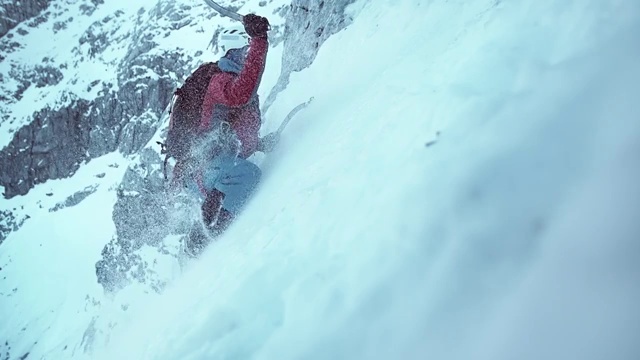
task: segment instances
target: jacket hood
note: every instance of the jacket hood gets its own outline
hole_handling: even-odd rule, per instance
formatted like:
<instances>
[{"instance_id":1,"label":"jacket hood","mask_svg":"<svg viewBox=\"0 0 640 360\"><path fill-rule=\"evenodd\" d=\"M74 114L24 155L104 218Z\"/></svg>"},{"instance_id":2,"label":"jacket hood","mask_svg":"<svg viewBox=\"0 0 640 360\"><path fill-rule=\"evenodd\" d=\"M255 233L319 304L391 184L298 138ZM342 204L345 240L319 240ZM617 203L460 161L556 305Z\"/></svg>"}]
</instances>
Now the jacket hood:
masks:
<instances>
[{"instance_id":1,"label":"jacket hood","mask_svg":"<svg viewBox=\"0 0 640 360\"><path fill-rule=\"evenodd\" d=\"M245 63L248 46L242 47L244 48L231 49L218 61L218 65L221 71L230 72L237 74L240 73Z\"/></svg>"}]
</instances>

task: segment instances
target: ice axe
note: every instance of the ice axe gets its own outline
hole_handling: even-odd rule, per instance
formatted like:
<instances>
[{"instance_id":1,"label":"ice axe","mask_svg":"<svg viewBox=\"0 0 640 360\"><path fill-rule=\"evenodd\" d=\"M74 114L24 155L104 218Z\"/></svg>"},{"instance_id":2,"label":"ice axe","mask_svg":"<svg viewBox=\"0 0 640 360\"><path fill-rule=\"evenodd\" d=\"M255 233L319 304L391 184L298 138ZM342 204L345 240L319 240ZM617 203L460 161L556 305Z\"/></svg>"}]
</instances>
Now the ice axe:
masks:
<instances>
[{"instance_id":1,"label":"ice axe","mask_svg":"<svg viewBox=\"0 0 640 360\"><path fill-rule=\"evenodd\" d=\"M314 97L311 97L309 100L296 106L297 107L293 108L283 121L279 127L276 131L276 133L277 133L279 137L280 135L284 130L292 118L301 110L306 107L313 101Z\"/></svg>"},{"instance_id":2,"label":"ice axe","mask_svg":"<svg viewBox=\"0 0 640 360\"><path fill-rule=\"evenodd\" d=\"M222 15L238 21L242 23L244 18L243 16L224 7L212 0L204 0L207 5L208 5Z\"/></svg>"},{"instance_id":3,"label":"ice axe","mask_svg":"<svg viewBox=\"0 0 640 360\"><path fill-rule=\"evenodd\" d=\"M307 106L313 101L313 96L307 101L300 104L291 110L281 124L277 130L271 133L260 139L260 141L266 145L261 151L266 152L271 152L280 140L281 133L283 132L287 125L294 116L301 110Z\"/></svg>"}]
</instances>

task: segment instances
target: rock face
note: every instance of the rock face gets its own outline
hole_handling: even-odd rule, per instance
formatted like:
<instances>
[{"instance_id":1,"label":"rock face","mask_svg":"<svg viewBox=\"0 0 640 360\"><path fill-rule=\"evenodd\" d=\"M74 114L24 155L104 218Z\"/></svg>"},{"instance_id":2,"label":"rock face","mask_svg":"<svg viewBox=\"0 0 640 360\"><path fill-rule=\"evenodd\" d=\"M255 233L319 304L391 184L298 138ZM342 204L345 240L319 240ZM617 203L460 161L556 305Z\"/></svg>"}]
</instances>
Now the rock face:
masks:
<instances>
[{"instance_id":1,"label":"rock face","mask_svg":"<svg viewBox=\"0 0 640 360\"><path fill-rule=\"evenodd\" d=\"M82 120L82 114L88 110L89 103L84 101L74 103L75 108L65 108L55 111L48 109L40 111L34 115L35 121L19 130L15 135L11 143L0 152L0 167L4 170L0 175L0 183L5 186L4 196L8 198L16 195L25 194L33 185L51 178L55 179L73 174L82 160L86 159L87 126Z\"/></svg>"},{"instance_id":2,"label":"rock face","mask_svg":"<svg viewBox=\"0 0 640 360\"><path fill-rule=\"evenodd\" d=\"M138 31L128 36L130 45L126 56L117 67L117 83L92 82L87 90L98 89L96 98L90 101L82 98L73 93L65 93L60 100L63 105L50 106L34 112L31 122L17 131L9 145L0 151L0 183L5 189L3 196L7 198L25 194L36 184L73 175L81 163L119 149L123 154L134 154L146 144L159 126L161 117L176 86L175 78L183 77L188 60L175 52L152 52L157 44L151 40L154 28L153 23L143 24L140 17ZM108 44L125 40L120 38L111 38L112 31L108 24L121 16L121 11L93 23L78 40L77 57L95 57L105 50ZM63 78L60 70L51 66L39 65L32 69L13 69L9 75L20 84L13 96L19 100L25 90L31 86L49 86L57 84ZM87 50L80 50L85 45Z\"/></svg>"},{"instance_id":3,"label":"rock face","mask_svg":"<svg viewBox=\"0 0 640 360\"><path fill-rule=\"evenodd\" d=\"M54 212L67 207L71 207L77 205L89 196L97 191L98 187L97 185L92 185L94 186L89 186L82 190L77 192L70 196L66 198L64 202L61 202L55 205L53 208L49 209L49 212Z\"/></svg>"},{"instance_id":4,"label":"rock face","mask_svg":"<svg viewBox=\"0 0 640 360\"><path fill-rule=\"evenodd\" d=\"M22 1L10 2L4 2L0 6L0 26L0 38L6 35L9 31L22 22L36 16L49 6L50 0L20 0Z\"/></svg>"},{"instance_id":5,"label":"rock face","mask_svg":"<svg viewBox=\"0 0 640 360\"><path fill-rule=\"evenodd\" d=\"M74 174L81 163L118 149L125 154L131 154L142 148L150 139L159 125L158 121L174 88L174 83L169 79L147 80L148 93L130 91L136 86L131 83L123 85L117 92L109 91L106 85L102 96L91 102L81 99L75 99L67 106L57 109L46 108L34 114L34 121L19 130L9 145L0 152L0 168L5 170L0 175L0 184L4 186L6 198L25 194L36 184L52 179L67 177Z\"/></svg>"},{"instance_id":6,"label":"rock face","mask_svg":"<svg viewBox=\"0 0 640 360\"><path fill-rule=\"evenodd\" d=\"M356 1L354 0L294 0L286 11L286 20L284 34L284 44L282 70L277 83L263 103L263 113L271 106L281 91L285 89L288 84L291 73L303 70L312 64L322 44L332 35L347 27L353 20L349 15L345 14L346 7Z\"/></svg>"}]
</instances>

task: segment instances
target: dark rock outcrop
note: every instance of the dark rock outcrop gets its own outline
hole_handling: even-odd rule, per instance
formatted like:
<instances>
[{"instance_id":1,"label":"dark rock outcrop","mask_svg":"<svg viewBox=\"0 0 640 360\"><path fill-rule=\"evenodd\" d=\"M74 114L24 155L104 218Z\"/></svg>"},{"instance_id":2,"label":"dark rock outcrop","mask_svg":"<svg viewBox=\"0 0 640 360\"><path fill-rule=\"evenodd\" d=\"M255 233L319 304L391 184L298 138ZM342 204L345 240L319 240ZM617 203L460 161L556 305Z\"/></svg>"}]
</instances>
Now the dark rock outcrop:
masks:
<instances>
[{"instance_id":1,"label":"dark rock outcrop","mask_svg":"<svg viewBox=\"0 0 640 360\"><path fill-rule=\"evenodd\" d=\"M183 77L188 60L176 52L149 53L158 45L153 40L153 25L143 26L133 35L127 56L119 65L117 91L112 84L102 83L96 99L90 102L68 93L61 96L60 103L67 104L53 108L49 107L35 112L31 123L18 130L9 145L0 151L0 184L5 187L4 198L25 194L36 184L73 175L81 163L119 149L123 154L133 154L142 148L151 138L160 124L160 120L176 85L174 77ZM116 11L112 16L96 22L80 37L79 42L89 44L87 54L76 54L94 56L103 51L110 33L101 26L122 14ZM61 74L56 69L44 66L36 71L17 71L9 75L21 82L22 91L31 85L50 84L60 80ZM100 86L101 81L91 82L91 86Z\"/></svg>"},{"instance_id":2,"label":"dark rock outcrop","mask_svg":"<svg viewBox=\"0 0 640 360\"><path fill-rule=\"evenodd\" d=\"M77 192L70 196L66 198L64 202L56 204L53 208L49 209L49 212L54 212L64 208L74 206L78 204L84 200L90 195L96 192L98 188L97 184L96 185L89 186L82 190Z\"/></svg>"},{"instance_id":3,"label":"dark rock outcrop","mask_svg":"<svg viewBox=\"0 0 640 360\"><path fill-rule=\"evenodd\" d=\"M20 228L23 224L29 218L28 214L21 219L17 219L11 211L6 210L4 211L0 211L0 246L7 237L11 232L15 231Z\"/></svg>"},{"instance_id":4,"label":"dark rock outcrop","mask_svg":"<svg viewBox=\"0 0 640 360\"><path fill-rule=\"evenodd\" d=\"M36 113L33 122L18 131L9 145L0 152L0 166L3 170L0 174L0 182L5 188L4 196L8 198L22 194L26 194L33 185L44 182L48 179L54 179L72 175L78 168L80 163L87 158L87 137L89 124L83 121L84 115L90 108L90 103L86 101L73 101L73 107L67 107L57 110L45 109Z\"/></svg>"},{"instance_id":5,"label":"dark rock outcrop","mask_svg":"<svg viewBox=\"0 0 640 360\"><path fill-rule=\"evenodd\" d=\"M49 6L50 0L22 0L18 2L4 2L0 7L0 27L0 38L4 37L8 32L22 22L36 16Z\"/></svg>"}]
</instances>

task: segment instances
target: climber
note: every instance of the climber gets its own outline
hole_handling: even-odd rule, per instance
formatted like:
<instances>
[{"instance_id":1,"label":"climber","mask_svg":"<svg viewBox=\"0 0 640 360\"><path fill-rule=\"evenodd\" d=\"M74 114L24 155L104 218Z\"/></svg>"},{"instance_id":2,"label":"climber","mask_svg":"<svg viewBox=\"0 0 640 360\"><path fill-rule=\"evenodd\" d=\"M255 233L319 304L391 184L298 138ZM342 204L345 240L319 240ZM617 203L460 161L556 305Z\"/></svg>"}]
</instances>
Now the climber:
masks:
<instances>
[{"instance_id":1,"label":"climber","mask_svg":"<svg viewBox=\"0 0 640 360\"><path fill-rule=\"evenodd\" d=\"M173 106L167 142L168 153L178 159L174 171L174 181L190 189L203 200L201 209L204 226L212 236L217 236L227 228L246 202L260 180L261 170L247 158L257 151L270 152L278 141L279 133L272 133L260 139L259 132L261 121L257 91L265 65L268 47L267 32L271 26L266 18L252 14L244 15L243 28L226 30L219 35L218 47L226 54L216 63L204 64L187 79L184 86L176 91L177 99ZM193 256L197 255L208 241L200 224L193 227L188 237L186 249ZM199 117L191 126L185 114L195 107ZM177 147L187 144L182 156L175 156ZM198 94L198 82L202 84L200 94Z\"/></svg>"}]
</instances>

